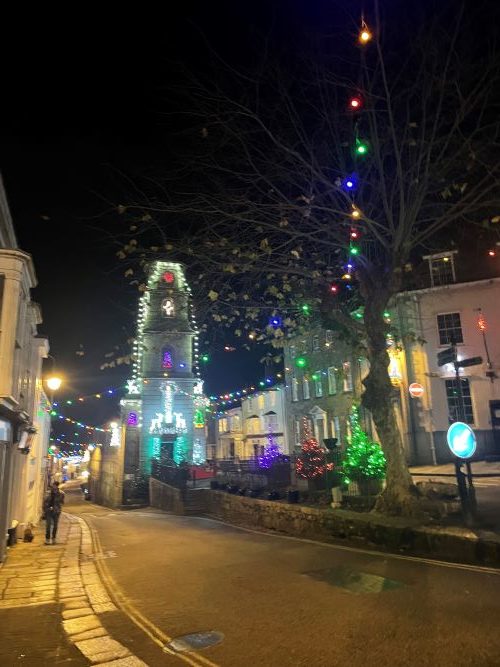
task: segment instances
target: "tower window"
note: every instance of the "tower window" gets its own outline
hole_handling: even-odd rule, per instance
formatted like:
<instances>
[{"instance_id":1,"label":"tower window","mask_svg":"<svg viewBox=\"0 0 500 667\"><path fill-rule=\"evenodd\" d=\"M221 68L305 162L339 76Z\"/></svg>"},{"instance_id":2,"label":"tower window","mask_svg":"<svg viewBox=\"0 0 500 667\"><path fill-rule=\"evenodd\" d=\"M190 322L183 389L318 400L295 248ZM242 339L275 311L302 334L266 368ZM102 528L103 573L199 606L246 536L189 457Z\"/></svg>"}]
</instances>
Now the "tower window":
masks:
<instances>
[{"instance_id":1,"label":"tower window","mask_svg":"<svg viewBox=\"0 0 500 667\"><path fill-rule=\"evenodd\" d=\"M162 305L161 307L163 312L166 317L173 317L175 314L175 308L173 299L169 298L167 298L163 300Z\"/></svg>"},{"instance_id":2,"label":"tower window","mask_svg":"<svg viewBox=\"0 0 500 667\"><path fill-rule=\"evenodd\" d=\"M168 369L172 369L173 367L172 353L170 349L164 349L162 352L162 368Z\"/></svg>"}]
</instances>

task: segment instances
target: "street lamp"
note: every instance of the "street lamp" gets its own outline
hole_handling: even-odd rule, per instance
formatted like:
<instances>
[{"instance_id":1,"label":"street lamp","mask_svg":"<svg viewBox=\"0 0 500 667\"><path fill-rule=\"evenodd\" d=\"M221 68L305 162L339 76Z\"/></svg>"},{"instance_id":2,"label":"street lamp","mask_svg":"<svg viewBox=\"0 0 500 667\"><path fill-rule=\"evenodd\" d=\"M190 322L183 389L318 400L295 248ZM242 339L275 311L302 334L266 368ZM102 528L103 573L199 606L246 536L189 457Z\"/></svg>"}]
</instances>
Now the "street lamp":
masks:
<instances>
[{"instance_id":1,"label":"street lamp","mask_svg":"<svg viewBox=\"0 0 500 667\"><path fill-rule=\"evenodd\" d=\"M62 383L62 379L60 377L56 376L50 376L46 381L46 383L48 387L51 391L56 391L60 388Z\"/></svg>"}]
</instances>

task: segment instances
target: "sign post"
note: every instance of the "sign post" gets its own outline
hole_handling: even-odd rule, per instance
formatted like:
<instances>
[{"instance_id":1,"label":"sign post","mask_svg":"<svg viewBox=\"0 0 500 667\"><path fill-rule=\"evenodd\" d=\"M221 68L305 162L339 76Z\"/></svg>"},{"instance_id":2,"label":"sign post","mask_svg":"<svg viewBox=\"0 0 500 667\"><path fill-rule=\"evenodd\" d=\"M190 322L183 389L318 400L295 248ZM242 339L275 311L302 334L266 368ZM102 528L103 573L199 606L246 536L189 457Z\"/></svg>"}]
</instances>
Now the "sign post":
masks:
<instances>
[{"instance_id":1,"label":"sign post","mask_svg":"<svg viewBox=\"0 0 500 667\"><path fill-rule=\"evenodd\" d=\"M447 442L451 451L455 456L455 471L463 515L466 523L469 523L475 518L477 506L470 461L476 450L476 437L471 427L467 424L463 422L457 421L450 425L447 434ZM461 469L464 462L466 466L466 475Z\"/></svg>"}]
</instances>

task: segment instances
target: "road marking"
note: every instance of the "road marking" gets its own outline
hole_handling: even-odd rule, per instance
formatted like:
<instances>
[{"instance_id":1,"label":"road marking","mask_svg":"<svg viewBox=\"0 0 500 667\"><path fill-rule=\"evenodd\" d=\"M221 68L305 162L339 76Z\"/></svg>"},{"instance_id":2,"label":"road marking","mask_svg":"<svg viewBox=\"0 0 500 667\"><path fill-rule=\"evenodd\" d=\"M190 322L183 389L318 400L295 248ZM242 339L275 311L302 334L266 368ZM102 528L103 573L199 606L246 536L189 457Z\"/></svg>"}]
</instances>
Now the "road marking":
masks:
<instances>
[{"instance_id":1,"label":"road marking","mask_svg":"<svg viewBox=\"0 0 500 667\"><path fill-rule=\"evenodd\" d=\"M376 556L389 559L416 562L445 568L465 570L477 573L500 575L500 569L492 567L449 562L415 556L390 553L337 544L333 544L305 538L276 534L272 534L258 530L239 526L217 519L206 517L182 517L190 520L194 519L217 523L229 526L238 530L272 538L297 541L353 553L359 553L371 556Z\"/></svg>"},{"instance_id":2,"label":"road marking","mask_svg":"<svg viewBox=\"0 0 500 667\"><path fill-rule=\"evenodd\" d=\"M218 667L218 665L194 651L188 655L176 652L167 646L174 639L167 635L155 625L138 610L118 586L110 573L103 559L97 557L96 565L102 580L110 595L113 599L116 605L156 644L165 652L185 662L193 667L200 667L200 665L204 665L208 667ZM102 553L102 548L99 535L96 529L89 526L94 544L94 552L98 554Z\"/></svg>"}]
</instances>

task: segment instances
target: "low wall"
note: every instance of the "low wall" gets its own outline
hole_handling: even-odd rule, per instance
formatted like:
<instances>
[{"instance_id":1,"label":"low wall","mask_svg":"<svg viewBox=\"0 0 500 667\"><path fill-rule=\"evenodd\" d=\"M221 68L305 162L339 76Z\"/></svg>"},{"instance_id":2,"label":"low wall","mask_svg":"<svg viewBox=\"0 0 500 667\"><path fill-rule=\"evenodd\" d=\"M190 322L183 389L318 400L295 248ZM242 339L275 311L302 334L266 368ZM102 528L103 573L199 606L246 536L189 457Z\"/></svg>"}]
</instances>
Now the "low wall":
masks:
<instances>
[{"instance_id":1,"label":"low wall","mask_svg":"<svg viewBox=\"0 0 500 667\"><path fill-rule=\"evenodd\" d=\"M427 526L415 520L391 517L373 512L362 513L341 509L323 509L281 502L255 499L207 489L201 489L187 494L185 500L180 490L150 478L150 503L153 507L178 514L207 515L234 525L251 528L269 530L286 535L330 543L345 541L348 545L365 546L402 554L406 553L460 562L500 566L500 535L484 531L474 531L461 527Z\"/></svg>"},{"instance_id":2,"label":"low wall","mask_svg":"<svg viewBox=\"0 0 500 667\"><path fill-rule=\"evenodd\" d=\"M166 511L182 515L185 514L185 507L182 490L164 483L150 477L149 480L149 490L150 506Z\"/></svg>"},{"instance_id":3,"label":"low wall","mask_svg":"<svg viewBox=\"0 0 500 667\"><path fill-rule=\"evenodd\" d=\"M482 531L474 532L465 528L423 526L414 520L396 518L374 513L359 513L346 510L323 510L305 506L248 498L217 491L205 490L206 514L230 523L251 528L272 530L287 535L321 541L338 543L342 539L352 543L375 547L379 549L463 562L500 565L500 536Z\"/></svg>"}]
</instances>

